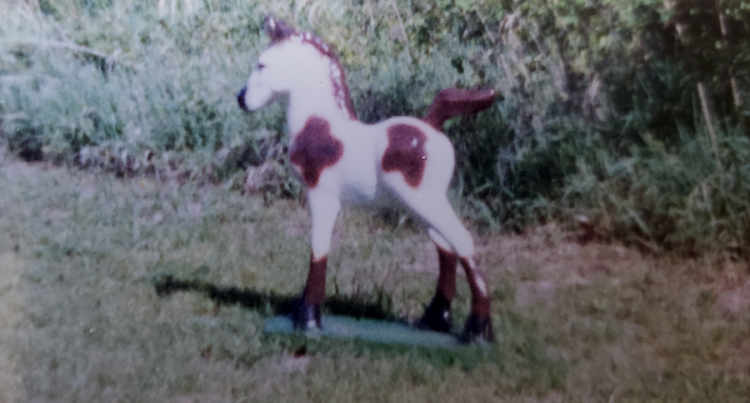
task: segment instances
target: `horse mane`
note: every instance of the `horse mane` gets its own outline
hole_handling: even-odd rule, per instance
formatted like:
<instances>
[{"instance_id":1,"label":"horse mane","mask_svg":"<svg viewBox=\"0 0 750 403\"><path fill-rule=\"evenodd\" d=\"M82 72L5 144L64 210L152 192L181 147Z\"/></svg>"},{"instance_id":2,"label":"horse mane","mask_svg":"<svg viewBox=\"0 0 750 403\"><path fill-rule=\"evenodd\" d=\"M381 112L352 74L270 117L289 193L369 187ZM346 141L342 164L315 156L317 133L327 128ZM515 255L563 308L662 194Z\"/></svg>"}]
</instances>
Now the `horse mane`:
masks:
<instances>
[{"instance_id":1,"label":"horse mane","mask_svg":"<svg viewBox=\"0 0 750 403\"><path fill-rule=\"evenodd\" d=\"M338 104L339 108L346 112L351 120L356 120L356 115L346 80L344 71L341 65L340 60L332 48L317 36L308 32L300 33L290 27L283 21L278 21L269 15L264 22L264 27L273 44L288 40L311 45L322 55L328 59L330 63L330 78L333 84L334 90L334 97Z\"/></svg>"}]
</instances>

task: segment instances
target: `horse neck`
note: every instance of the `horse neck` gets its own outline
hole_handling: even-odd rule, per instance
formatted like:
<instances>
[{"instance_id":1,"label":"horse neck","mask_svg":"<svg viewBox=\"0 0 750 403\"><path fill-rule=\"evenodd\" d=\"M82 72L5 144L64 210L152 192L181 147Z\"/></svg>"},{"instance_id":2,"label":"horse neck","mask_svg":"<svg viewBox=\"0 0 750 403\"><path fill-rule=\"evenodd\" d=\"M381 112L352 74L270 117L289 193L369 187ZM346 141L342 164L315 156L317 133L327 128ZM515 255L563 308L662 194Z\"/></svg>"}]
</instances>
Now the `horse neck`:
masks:
<instances>
[{"instance_id":1,"label":"horse neck","mask_svg":"<svg viewBox=\"0 0 750 403\"><path fill-rule=\"evenodd\" d=\"M293 137L302 130L305 124L310 117L314 116L325 119L329 121L344 120L355 120L334 94L333 84L328 80L324 81L324 85L320 85L320 80L316 80L316 85L311 85L290 91L289 96L289 105L287 113L289 130Z\"/></svg>"}]
</instances>

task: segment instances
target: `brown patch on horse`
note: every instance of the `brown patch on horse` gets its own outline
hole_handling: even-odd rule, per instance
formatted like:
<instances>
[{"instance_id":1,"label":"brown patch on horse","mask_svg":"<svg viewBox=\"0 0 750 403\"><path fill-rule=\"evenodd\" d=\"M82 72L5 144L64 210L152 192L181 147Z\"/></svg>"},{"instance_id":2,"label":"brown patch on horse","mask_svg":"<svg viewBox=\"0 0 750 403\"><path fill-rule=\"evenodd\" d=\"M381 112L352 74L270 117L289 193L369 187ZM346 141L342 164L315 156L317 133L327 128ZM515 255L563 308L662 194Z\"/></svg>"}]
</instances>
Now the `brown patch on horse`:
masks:
<instances>
[{"instance_id":1,"label":"brown patch on horse","mask_svg":"<svg viewBox=\"0 0 750 403\"><path fill-rule=\"evenodd\" d=\"M494 102L496 94L494 90L490 89L486 90L464 90L452 88L443 90L436 96L427 114L422 120L438 130L441 130L442 126L447 119L460 115L472 115L490 107Z\"/></svg>"},{"instance_id":2,"label":"brown patch on horse","mask_svg":"<svg viewBox=\"0 0 750 403\"><path fill-rule=\"evenodd\" d=\"M397 124L388 128L388 146L382 158L382 169L387 172L398 171L402 173L407 183L412 187L417 187L421 182L425 167L427 157L424 145L426 140L426 135L416 127L404 124Z\"/></svg>"},{"instance_id":3,"label":"brown patch on horse","mask_svg":"<svg viewBox=\"0 0 750 403\"><path fill-rule=\"evenodd\" d=\"M304 293L304 298L308 304L315 305L323 303L325 296L325 285L327 265L327 254L316 261L311 254L308 277Z\"/></svg>"},{"instance_id":4,"label":"brown patch on horse","mask_svg":"<svg viewBox=\"0 0 750 403\"><path fill-rule=\"evenodd\" d=\"M314 116L308 119L303 128L296 137L290 149L290 160L301 169L303 178L309 188L313 188L317 185L320 175L324 169L334 164L339 161L343 154L343 143L331 135L330 125L327 120Z\"/></svg>"}]
</instances>

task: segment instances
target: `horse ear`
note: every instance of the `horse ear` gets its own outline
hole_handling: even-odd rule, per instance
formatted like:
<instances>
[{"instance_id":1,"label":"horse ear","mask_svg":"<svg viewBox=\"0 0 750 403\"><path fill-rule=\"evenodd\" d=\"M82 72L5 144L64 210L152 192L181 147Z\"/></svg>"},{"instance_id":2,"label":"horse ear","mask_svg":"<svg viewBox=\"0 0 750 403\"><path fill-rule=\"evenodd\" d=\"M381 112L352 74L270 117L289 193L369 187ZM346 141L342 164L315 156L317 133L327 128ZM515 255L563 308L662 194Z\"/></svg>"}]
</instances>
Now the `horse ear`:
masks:
<instances>
[{"instance_id":1,"label":"horse ear","mask_svg":"<svg viewBox=\"0 0 750 403\"><path fill-rule=\"evenodd\" d=\"M274 16L269 16L265 18L264 24L264 28L268 36L271 38L272 42L276 42L284 39L296 33L296 31L288 26L285 22L280 20L276 20Z\"/></svg>"}]
</instances>

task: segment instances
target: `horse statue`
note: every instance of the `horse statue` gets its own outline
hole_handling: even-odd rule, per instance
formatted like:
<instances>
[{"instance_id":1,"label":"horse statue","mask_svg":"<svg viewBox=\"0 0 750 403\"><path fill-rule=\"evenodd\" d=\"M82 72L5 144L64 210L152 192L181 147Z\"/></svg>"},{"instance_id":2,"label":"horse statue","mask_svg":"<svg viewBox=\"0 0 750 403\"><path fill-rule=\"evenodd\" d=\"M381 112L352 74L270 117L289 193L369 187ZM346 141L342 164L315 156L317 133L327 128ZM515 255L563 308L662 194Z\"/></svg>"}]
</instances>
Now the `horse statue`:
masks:
<instances>
[{"instance_id":1,"label":"horse statue","mask_svg":"<svg viewBox=\"0 0 750 403\"><path fill-rule=\"evenodd\" d=\"M305 187L311 218L311 254L308 277L303 293L292 308L291 319L296 329L321 329L321 307L325 297L325 277L334 223L343 203L375 203L385 197L397 200L426 228L439 256L439 274L436 293L417 324L421 328L450 333L451 325L451 302L455 295L456 270L459 261L465 271L472 295L471 310L460 337L462 341L493 340L488 288L474 258L474 244L471 236L450 205L446 194L454 169L455 159L453 146L441 129L444 122L453 116L474 114L491 106L496 98L493 90L478 91L447 89L437 95L426 116L422 120L412 117L393 117L375 124L366 124L357 120L341 65L329 46L309 32L299 33L282 21L267 16L263 26L271 41L269 47L262 53L245 86L237 95L239 106L246 111L257 111L280 96L288 97L288 130L291 136L290 159L298 176Z\"/></svg>"}]
</instances>

